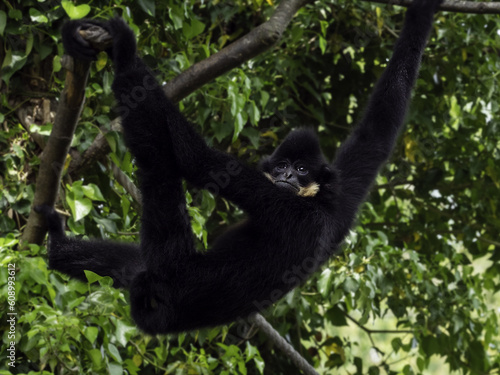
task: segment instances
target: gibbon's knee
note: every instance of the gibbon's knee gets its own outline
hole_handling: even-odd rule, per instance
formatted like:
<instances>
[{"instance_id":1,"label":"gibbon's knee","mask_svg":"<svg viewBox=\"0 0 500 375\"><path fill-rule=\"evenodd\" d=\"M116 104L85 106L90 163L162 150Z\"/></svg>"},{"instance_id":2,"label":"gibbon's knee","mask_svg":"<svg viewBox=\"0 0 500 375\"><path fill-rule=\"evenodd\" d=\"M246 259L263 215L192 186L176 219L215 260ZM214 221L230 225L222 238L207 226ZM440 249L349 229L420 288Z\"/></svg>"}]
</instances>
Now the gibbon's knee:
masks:
<instances>
[{"instance_id":1,"label":"gibbon's knee","mask_svg":"<svg viewBox=\"0 0 500 375\"><path fill-rule=\"evenodd\" d=\"M159 278L145 271L138 274L132 282L130 289L130 294L131 314L138 327L145 332L153 335L158 334L175 332L178 319L178 314L175 309L176 304L169 286L166 281Z\"/></svg>"}]
</instances>

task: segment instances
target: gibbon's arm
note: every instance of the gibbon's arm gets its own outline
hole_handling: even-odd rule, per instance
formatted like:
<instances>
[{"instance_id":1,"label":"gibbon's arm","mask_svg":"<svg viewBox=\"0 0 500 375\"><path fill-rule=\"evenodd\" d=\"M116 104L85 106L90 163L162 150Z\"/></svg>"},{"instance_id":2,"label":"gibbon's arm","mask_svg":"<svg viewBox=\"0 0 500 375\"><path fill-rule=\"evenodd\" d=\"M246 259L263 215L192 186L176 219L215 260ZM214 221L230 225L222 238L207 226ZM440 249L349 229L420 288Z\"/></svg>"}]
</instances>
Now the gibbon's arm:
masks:
<instances>
[{"instance_id":1,"label":"gibbon's arm","mask_svg":"<svg viewBox=\"0 0 500 375\"><path fill-rule=\"evenodd\" d=\"M48 258L50 268L57 270L85 282L87 281L84 270L89 270L103 276L110 276L114 282L114 287L128 287L134 275L145 268L138 245L133 244L121 243L110 241L101 241L95 240L91 241L74 238L69 238L65 236L62 219L52 207L47 205L35 206L35 211L45 216L49 234Z\"/></svg>"},{"instance_id":2,"label":"gibbon's arm","mask_svg":"<svg viewBox=\"0 0 500 375\"><path fill-rule=\"evenodd\" d=\"M440 0L417 0L407 11L402 32L396 43L392 57L386 69L376 85L370 99L363 118L359 124L338 151L334 164L340 175L339 214L351 219L366 195L380 167L391 154L398 133L403 124L412 89L416 80L422 55L432 26L435 10L441 2Z\"/></svg>"},{"instance_id":3,"label":"gibbon's arm","mask_svg":"<svg viewBox=\"0 0 500 375\"><path fill-rule=\"evenodd\" d=\"M116 73L113 88L116 97L119 103L118 110L122 118L122 125L128 129L128 137L127 142L143 171L170 174L174 177L182 177L197 187L206 189L232 201L251 214L267 208L268 204L255 197L274 195L277 189L258 171L247 166L231 155L210 148L169 99L165 95L162 89L145 63L136 55L135 36L128 26L120 19L114 19L103 25L112 34L113 46L109 52L113 58Z\"/></svg>"}]
</instances>

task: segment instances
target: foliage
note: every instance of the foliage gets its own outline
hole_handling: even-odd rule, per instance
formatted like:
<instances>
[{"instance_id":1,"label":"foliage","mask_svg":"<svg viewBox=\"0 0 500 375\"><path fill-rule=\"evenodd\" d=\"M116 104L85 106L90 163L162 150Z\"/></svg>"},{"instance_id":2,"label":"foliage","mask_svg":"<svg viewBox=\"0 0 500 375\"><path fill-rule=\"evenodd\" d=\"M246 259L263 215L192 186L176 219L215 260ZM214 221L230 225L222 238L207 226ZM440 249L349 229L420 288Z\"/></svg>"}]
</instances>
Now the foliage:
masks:
<instances>
[{"instance_id":1,"label":"foliage","mask_svg":"<svg viewBox=\"0 0 500 375\"><path fill-rule=\"evenodd\" d=\"M363 374L496 373L500 371L499 295L500 161L498 89L500 22L498 16L440 13L424 61L405 130L390 163L384 168L343 252L304 285L268 311L267 318L321 373ZM47 270L45 249L32 245L29 250L17 251L18 240L29 213L41 149L33 134L48 135L52 119L43 109L43 100L50 100L54 111L62 84L60 27L66 18L123 16L138 33L139 51L165 81L234 41L268 18L274 10L273 2L260 0L204 1L96 0L89 2L25 1L0 3L1 110L0 149L0 244L2 259L0 306L8 306L8 263L16 263L16 373L132 373L220 374L297 373L290 360L244 323L178 335L150 337L138 332L130 318L126 293L110 288L108 279L89 274L89 286ZM359 2L322 0L306 6L293 20L282 40L271 50L211 82L182 101L180 108L212 145L232 153L253 164L272 149L293 126L310 125L317 127L325 153L330 157L357 119L373 84L386 63L403 18L402 8ZM98 133L105 131L112 152L79 175L64 174L59 205L68 215L68 228L75 235L135 241L138 230L138 211L135 203L113 176L108 165L113 162L135 182L135 167L119 133L108 130L112 119L111 70L104 54L92 68L84 112L72 145L74 154L86 151ZM241 218L241 212L230 203L188 186L193 227L201 250L227 226ZM6 353L10 344L6 319L2 318L3 338L0 353ZM2 357L0 374L11 371ZM28 111L32 121L25 122L22 110Z\"/></svg>"}]
</instances>

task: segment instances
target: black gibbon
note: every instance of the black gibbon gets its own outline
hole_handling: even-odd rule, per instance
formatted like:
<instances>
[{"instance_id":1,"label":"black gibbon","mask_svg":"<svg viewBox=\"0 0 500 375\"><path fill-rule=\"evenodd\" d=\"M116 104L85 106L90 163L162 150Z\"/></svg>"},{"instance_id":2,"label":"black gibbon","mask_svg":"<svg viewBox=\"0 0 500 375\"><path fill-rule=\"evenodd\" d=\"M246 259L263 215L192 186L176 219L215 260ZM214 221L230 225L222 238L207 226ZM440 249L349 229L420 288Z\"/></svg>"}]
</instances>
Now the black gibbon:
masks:
<instances>
[{"instance_id":1,"label":"black gibbon","mask_svg":"<svg viewBox=\"0 0 500 375\"><path fill-rule=\"evenodd\" d=\"M84 269L112 277L115 286L129 289L132 316L143 331L151 334L177 332L227 323L261 310L281 298L319 268L335 251L346 235L380 167L388 159L403 122L424 49L440 0L416 0L407 12L403 29L394 49L393 56L375 88L363 117L350 136L339 149L333 163L328 163L322 154L316 134L309 130L297 130L290 133L272 155L261 163L259 170L251 168L231 155L210 148L166 96L143 60L137 56L135 36L121 18L100 22L86 20L70 21L63 28L63 41L66 52L78 59L93 60L97 53L79 34L79 30L98 25L107 30L114 40L108 52L114 62L115 78L112 87L121 112L124 136L139 168L143 207L139 246L102 241L88 241L65 237L61 219L51 206L39 206L36 210L46 216L49 232L49 267L85 281ZM221 236L207 253L196 252L182 184L183 178L198 188L217 186L218 194L240 206L249 216L245 222Z\"/></svg>"}]
</instances>

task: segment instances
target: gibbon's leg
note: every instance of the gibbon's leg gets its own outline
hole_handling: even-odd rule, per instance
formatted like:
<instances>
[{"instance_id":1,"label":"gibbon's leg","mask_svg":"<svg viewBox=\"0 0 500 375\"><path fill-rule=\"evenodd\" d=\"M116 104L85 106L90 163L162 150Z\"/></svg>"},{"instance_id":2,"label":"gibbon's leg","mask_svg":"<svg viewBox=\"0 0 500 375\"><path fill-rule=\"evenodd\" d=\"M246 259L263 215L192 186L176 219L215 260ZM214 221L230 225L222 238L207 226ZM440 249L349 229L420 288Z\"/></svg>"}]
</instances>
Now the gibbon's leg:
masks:
<instances>
[{"instance_id":1,"label":"gibbon's leg","mask_svg":"<svg viewBox=\"0 0 500 375\"><path fill-rule=\"evenodd\" d=\"M193 237L182 185L182 175L177 165L171 138L168 132L165 96L150 70L145 65L135 54L135 35L121 19L114 19L105 24L113 38L113 46L110 52L114 62L115 78L112 87L117 101L126 142L138 165L143 210L141 220L140 249L146 269L136 275L130 287L131 313L138 326L147 333L169 332L178 325L179 309L179 300L183 293L186 268L197 256L194 246ZM182 142L190 142L185 138Z\"/></svg>"},{"instance_id":2,"label":"gibbon's leg","mask_svg":"<svg viewBox=\"0 0 500 375\"><path fill-rule=\"evenodd\" d=\"M338 150L334 165L339 172L341 184L341 193L338 200L340 205L338 211L342 216L341 220L350 223L357 210L359 205L363 200L380 167L391 154L399 130L403 125L411 95L411 91L415 83L426 42L432 27L434 14L442 0L416 0L407 11L402 32L395 45L393 55L386 69L377 83L371 96L363 118L351 135Z\"/></svg>"},{"instance_id":3,"label":"gibbon's leg","mask_svg":"<svg viewBox=\"0 0 500 375\"><path fill-rule=\"evenodd\" d=\"M168 129L165 125L164 94L150 71L135 54L135 36L128 26L120 19L113 19L106 24L113 38L112 55L115 67L115 77L112 87L117 101L127 145L136 159L139 169L140 188L142 196L141 252L148 272L158 276L162 279L172 277L195 252L192 232L182 185L182 176L176 164Z\"/></svg>"},{"instance_id":4,"label":"gibbon's leg","mask_svg":"<svg viewBox=\"0 0 500 375\"><path fill-rule=\"evenodd\" d=\"M143 209L141 235L141 264L156 273L165 272L168 267L175 268L183 258L194 253L190 224L187 213L180 175L175 164L171 143L166 133L164 113L161 108L163 104L163 94L152 73L136 56L135 36L123 20L116 18L106 22L87 20L69 21L62 27L63 43L67 52L78 58L94 60L96 53L79 34L79 30L95 25L102 27L110 33L113 39L113 46L107 51L113 59L116 73L113 88L118 104L117 110L121 116L126 142L138 163L141 182L140 186L143 198Z\"/></svg>"},{"instance_id":5,"label":"gibbon's leg","mask_svg":"<svg viewBox=\"0 0 500 375\"><path fill-rule=\"evenodd\" d=\"M49 232L49 242L48 249L49 267L69 275L82 281L86 281L84 270L88 270L103 276L110 276L114 281L113 287L128 287L136 274L144 269L140 256L138 245L105 241L91 241L65 237L62 219L52 207L47 205L36 206L34 210L45 216Z\"/></svg>"}]
</instances>

